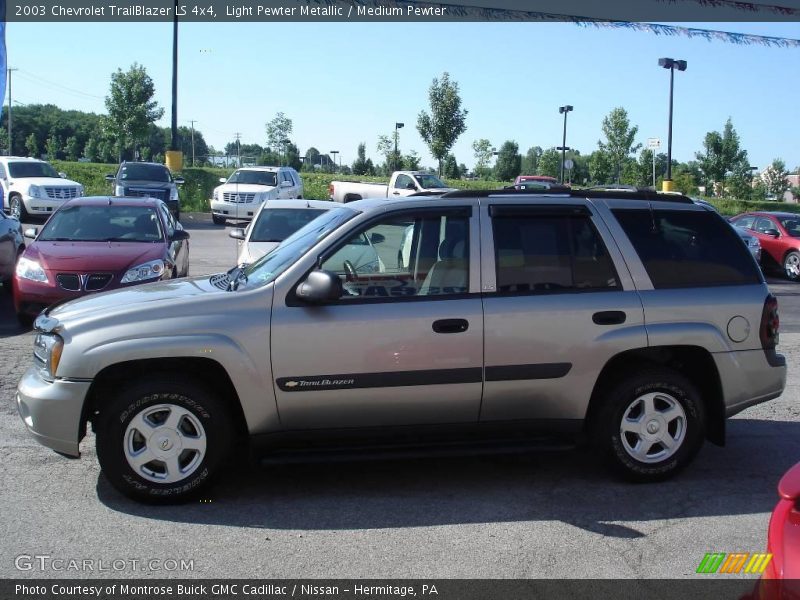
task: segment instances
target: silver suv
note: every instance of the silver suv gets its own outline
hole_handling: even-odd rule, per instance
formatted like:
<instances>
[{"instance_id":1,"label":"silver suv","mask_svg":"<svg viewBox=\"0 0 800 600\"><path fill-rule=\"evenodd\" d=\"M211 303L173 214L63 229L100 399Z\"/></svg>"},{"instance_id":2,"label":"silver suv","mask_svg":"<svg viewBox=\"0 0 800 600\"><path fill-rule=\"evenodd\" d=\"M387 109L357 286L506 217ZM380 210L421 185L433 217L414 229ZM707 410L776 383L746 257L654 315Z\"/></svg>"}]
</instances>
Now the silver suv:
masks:
<instances>
[{"instance_id":1,"label":"silver suv","mask_svg":"<svg viewBox=\"0 0 800 600\"><path fill-rule=\"evenodd\" d=\"M126 495L146 502L184 499L211 482L242 439L258 452L352 442L431 444L476 439L525 441L542 432L568 434L598 447L621 473L640 482L665 479L689 463L705 439L724 444L726 417L782 394L786 380L785 358L777 353L778 307L747 247L719 215L682 197L649 192L505 191L457 192L435 197L358 201L326 211L253 264L224 273L97 294L50 308L37 318L34 363L18 384L18 413L33 436L47 447L77 457L87 422L92 422L100 465L112 484ZM366 242L380 254L380 268L362 268L347 257Z\"/></svg>"}]
</instances>

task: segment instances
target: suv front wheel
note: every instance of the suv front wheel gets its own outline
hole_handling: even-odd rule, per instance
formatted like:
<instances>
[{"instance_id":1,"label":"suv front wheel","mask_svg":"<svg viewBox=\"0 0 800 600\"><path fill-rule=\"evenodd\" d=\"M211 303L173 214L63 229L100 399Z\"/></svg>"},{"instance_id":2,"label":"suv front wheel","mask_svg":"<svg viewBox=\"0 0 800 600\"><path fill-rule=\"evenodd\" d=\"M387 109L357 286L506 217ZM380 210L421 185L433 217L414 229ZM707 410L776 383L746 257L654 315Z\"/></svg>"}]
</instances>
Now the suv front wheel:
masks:
<instances>
[{"instance_id":1,"label":"suv front wheel","mask_svg":"<svg viewBox=\"0 0 800 600\"><path fill-rule=\"evenodd\" d=\"M606 453L614 467L630 480L644 482L664 480L675 474L690 462L704 442L704 407L698 391L689 380L673 370L659 368L646 370L621 382L610 389L606 395L596 425L596 439Z\"/></svg>"},{"instance_id":2,"label":"suv front wheel","mask_svg":"<svg viewBox=\"0 0 800 600\"><path fill-rule=\"evenodd\" d=\"M102 470L114 487L127 496L136 500L154 503L180 502L190 499L209 484L226 458L233 438L233 430L229 413L219 399L189 379L158 377L147 382L126 386L100 407L99 420L96 424L98 457Z\"/></svg>"}]
</instances>

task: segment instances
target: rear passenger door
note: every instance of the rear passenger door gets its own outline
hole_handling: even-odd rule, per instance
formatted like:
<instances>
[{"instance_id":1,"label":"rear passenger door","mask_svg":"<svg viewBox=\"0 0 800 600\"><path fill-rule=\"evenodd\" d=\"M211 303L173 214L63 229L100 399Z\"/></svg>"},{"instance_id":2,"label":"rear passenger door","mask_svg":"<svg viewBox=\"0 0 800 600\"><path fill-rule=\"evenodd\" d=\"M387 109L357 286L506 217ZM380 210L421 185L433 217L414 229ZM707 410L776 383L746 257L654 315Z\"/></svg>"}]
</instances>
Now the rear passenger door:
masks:
<instances>
[{"instance_id":1,"label":"rear passenger door","mask_svg":"<svg viewBox=\"0 0 800 600\"><path fill-rule=\"evenodd\" d=\"M621 351L647 345L641 301L619 251L602 219L597 216L589 203L543 205L498 199L482 209L481 222L484 250L482 255L485 329L485 381L480 421L531 419L560 420L566 428L579 427L584 419L591 394L599 373L610 358Z\"/></svg>"}]
</instances>

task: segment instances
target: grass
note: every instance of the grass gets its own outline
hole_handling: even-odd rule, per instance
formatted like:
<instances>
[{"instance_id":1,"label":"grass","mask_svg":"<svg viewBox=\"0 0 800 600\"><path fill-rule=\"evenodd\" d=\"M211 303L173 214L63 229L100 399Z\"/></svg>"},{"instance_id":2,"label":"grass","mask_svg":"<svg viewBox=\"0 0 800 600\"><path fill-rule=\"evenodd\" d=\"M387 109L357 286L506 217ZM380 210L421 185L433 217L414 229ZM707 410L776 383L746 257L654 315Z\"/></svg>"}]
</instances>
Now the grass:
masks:
<instances>
[{"instance_id":1,"label":"grass","mask_svg":"<svg viewBox=\"0 0 800 600\"><path fill-rule=\"evenodd\" d=\"M181 189L182 211L208 212L210 208L209 202L214 188L219 184L219 177L228 177L234 169L199 167L185 169L179 174L186 180ZM115 172L118 166L113 164L54 161L53 163L57 170L65 172L68 177L83 184L87 195L104 195L112 193L111 184L105 180L105 175ZM331 181L367 181L377 183L388 183L388 177L355 176L324 173L311 173L301 172L304 185L304 197L311 199L324 200L328 199L328 186ZM751 211L782 211L800 214L800 204L758 201L746 201L729 198L705 198L726 216ZM502 188L507 182L477 180L444 180L447 185L454 188L468 190L486 190Z\"/></svg>"}]
</instances>

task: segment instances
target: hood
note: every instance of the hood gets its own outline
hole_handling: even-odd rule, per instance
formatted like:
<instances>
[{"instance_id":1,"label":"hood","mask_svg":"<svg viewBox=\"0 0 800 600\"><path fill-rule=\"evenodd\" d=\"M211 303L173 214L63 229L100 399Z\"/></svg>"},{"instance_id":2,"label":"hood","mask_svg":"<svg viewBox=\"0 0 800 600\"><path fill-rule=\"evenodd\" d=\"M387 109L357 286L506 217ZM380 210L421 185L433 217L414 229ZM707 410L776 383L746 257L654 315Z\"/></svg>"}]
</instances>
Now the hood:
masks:
<instances>
[{"instance_id":1,"label":"hood","mask_svg":"<svg viewBox=\"0 0 800 600\"><path fill-rule=\"evenodd\" d=\"M219 192L236 193L260 193L269 192L277 188L277 186L273 186L254 184L247 184L228 183L220 185L215 190Z\"/></svg>"},{"instance_id":2,"label":"hood","mask_svg":"<svg viewBox=\"0 0 800 600\"><path fill-rule=\"evenodd\" d=\"M78 187L82 184L71 180L58 177L26 177L14 180L14 185L20 188L26 188L31 185L37 185L51 187Z\"/></svg>"},{"instance_id":3,"label":"hood","mask_svg":"<svg viewBox=\"0 0 800 600\"><path fill-rule=\"evenodd\" d=\"M449 192L458 191L458 189L456 188L446 187L443 187L439 188L425 188L426 191L435 192L445 193Z\"/></svg>"},{"instance_id":4,"label":"hood","mask_svg":"<svg viewBox=\"0 0 800 600\"><path fill-rule=\"evenodd\" d=\"M147 261L164 258L164 245L150 242L62 242L36 241L25 251L24 256L29 259L38 261L45 270L65 272L120 272Z\"/></svg>"},{"instance_id":5,"label":"hood","mask_svg":"<svg viewBox=\"0 0 800 600\"><path fill-rule=\"evenodd\" d=\"M279 246L281 242L249 242L243 247L239 256L239 263L250 263L254 262L266 254L270 252Z\"/></svg>"},{"instance_id":6,"label":"hood","mask_svg":"<svg viewBox=\"0 0 800 600\"><path fill-rule=\"evenodd\" d=\"M130 287L88 295L59 305L48 311L48 315L63 321L87 317L100 318L129 311L145 310L149 311L161 304L172 304L183 299L215 292L222 294L227 293L210 283L209 276L198 277L134 285Z\"/></svg>"},{"instance_id":7,"label":"hood","mask_svg":"<svg viewBox=\"0 0 800 600\"><path fill-rule=\"evenodd\" d=\"M132 187L161 190L170 189L177 185L173 182L157 182L146 180L125 179L117 181L116 185L120 187Z\"/></svg>"}]
</instances>

